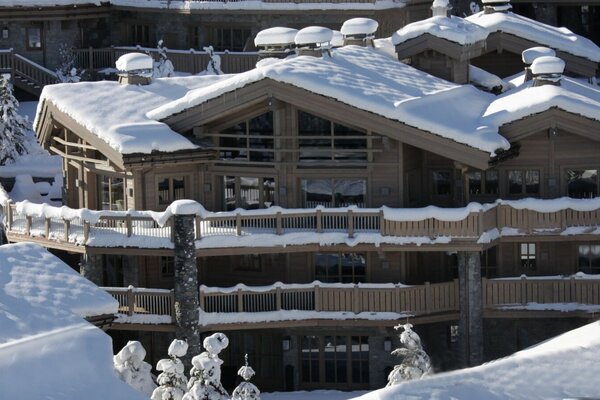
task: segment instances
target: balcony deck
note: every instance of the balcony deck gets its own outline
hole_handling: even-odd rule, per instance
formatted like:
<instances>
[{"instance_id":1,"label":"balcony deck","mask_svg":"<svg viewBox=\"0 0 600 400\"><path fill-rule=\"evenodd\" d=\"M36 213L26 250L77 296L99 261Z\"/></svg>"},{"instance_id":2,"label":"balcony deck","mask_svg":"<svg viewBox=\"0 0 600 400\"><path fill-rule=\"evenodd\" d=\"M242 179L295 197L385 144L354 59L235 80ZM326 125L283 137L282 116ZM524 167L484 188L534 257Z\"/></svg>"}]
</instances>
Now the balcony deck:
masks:
<instances>
[{"instance_id":1,"label":"balcony deck","mask_svg":"<svg viewBox=\"0 0 600 400\"><path fill-rule=\"evenodd\" d=\"M458 320L458 281L450 282L409 286L398 284L330 284L315 282L308 284L276 284L269 287L248 287L241 285L230 288L213 288L201 286L200 299L199 325L206 330L229 330L326 325L334 326L343 321L344 326L392 326L407 318L416 323ZM575 276L566 278L548 277L514 278L482 280L484 317L504 318L527 317L574 317L595 318L600 312L600 278L592 279L588 276L580 277ZM161 289L103 288L119 301L121 313L113 325L114 329L173 330L174 300L173 291Z\"/></svg>"},{"instance_id":2,"label":"balcony deck","mask_svg":"<svg viewBox=\"0 0 600 400\"><path fill-rule=\"evenodd\" d=\"M552 200L535 200L533 208L531 201L504 201L482 205L475 203L463 208L446 208L428 207L420 209L362 208L351 207L338 208L286 209L276 207L268 209L211 213L196 217L195 233L198 255L207 256L222 254L222 249L227 249L229 254L274 253L352 249L356 251L455 251L459 250L478 251L501 242L534 240L540 241L593 240L600 239L600 199L578 200L565 198ZM158 222L164 214L133 210L128 212L76 210L29 203L15 204L8 203L5 207L6 233L10 242L33 241L46 247L87 254L173 255L173 247L171 226L173 218Z\"/></svg>"}]
</instances>

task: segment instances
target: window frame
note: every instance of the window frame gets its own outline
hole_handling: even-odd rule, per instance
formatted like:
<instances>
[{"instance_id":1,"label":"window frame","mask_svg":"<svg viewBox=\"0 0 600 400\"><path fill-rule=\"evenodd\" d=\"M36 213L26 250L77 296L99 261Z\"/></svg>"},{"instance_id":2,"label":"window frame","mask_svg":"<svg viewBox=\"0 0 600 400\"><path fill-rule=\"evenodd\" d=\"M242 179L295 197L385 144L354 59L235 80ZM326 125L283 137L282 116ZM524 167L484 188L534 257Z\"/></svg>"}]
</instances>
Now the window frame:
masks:
<instances>
[{"instance_id":1,"label":"window frame","mask_svg":"<svg viewBox=\"0 0 600 400\"><path fill-rule=\"evenodd\" d=\"M582 272L588 274L600 274L600 266L593 266L593 256L592 247L597 247L597 250L600 250L600 242L587 242L583 243L576 243L576 254L577 258L576 263L576 267L578 272ZM581 264L582 257L581 252L581 248L584 246L589 246L589 251L587 255L587 265L584 269Z\"/></svg>"},{"instance_id":2,"label":"window frame","mask_svg":"<svg viewBox=\"0 0 600 400\"><path fill-rule=\"evenodd\" d=\"M101 210L120 211L126 211L128 207L127 203L126 188L126 178L124 177L105 174L96 174L96 193L97 209ZM121 180L120 187L121 185L121 192L122 208L118 210L118 197L115 201L114 193L119 189L113 190L113 186L119 186L118 182L113 183L113 180ZM105 184L108 188L108 208L104 208L104 197L103 199ZM105 177L107 181L105 183Z\"/></svg>"},{"instance_id":3,"label":"window frame","mask_svg":"<svg viewBox=\"0 0 600 400\"><path fill-rule=\"evenodd\" d=\"M530 271L535 271L538 269L538 265L539 243L535 242L521 242L517 243L517 247L518 245L517 254L521 270ZM526 245L525 252L523 252L524 248ZM533 247L533 252L532 249L532 245Z\"/></svg>"},{"instance_id":4,"label":"window frame","mask_svg":"<svg viewBox=\"0 0 600 400\"><path fill-rule=\"evenodd\" d=\"M208 39L203 47L206 46L212 46L215 52L223 52L227 51L232 52L244 52L249 39L252 38L252 28L244 25L229 25L225 26L219 25L209 25L206 29L206 35ZM234 47L234 31L242 31L242 34L245 38L241 47L236 45ZM224 31L229 30L229 43L225 45L225 36ZM247 36L243 34L247 32Z\"/></svg>"},{"instance_id":5,"label":"window frame","mask_svg":"<svg viewBox=\"0 0 600 400\"><path fill-rule=\"evenodd\" d=\"M360 208L365 208L369 202L368 199L369 193L368 178L361 176L345 177L341 176L328 178L304 176L305 177L299 177L298 187L299 203L304 208L313 208L318 205L322 205L326 208L345 207L351 205L355 205ZM357 182L361 181L363 184L364 191L362 203L351 203L339 204L336 199L336 182L340 181L353 181ZM314 201L315 205L311 206L307 203L305 187L307 181L329 181L331 189L331 201L329 202L329 206L322 204L316 204L320 201Z\"/></svg>"},{"instance_id":6,"label":"window frame","mask_svg":"<svg viewBox=\"0 0 600 400\"><path fill-rule=\"evenodd\" d=\"M224 173L223 175L217 175L221 183L221 208L225 211L232 211L237 208L252 209L254 208L244 208L242 201L242 186L241 181L243 178L258 179L258 188L262 188L259 192L258 209L264 209L272 206L278 204L277 177L272 175L256 176L253 174L248 174L247 176ZM227 184L226 180L229 178L234 178L234 200L235 206L232 210L228 208L228 203L227 190ZM268 206L265 204L266 194L265 182L273 181L272 200Z\"/></svg>"},{"instance_id":7,"label":"window frame","mask_svg":"<svg viewBox=\"0 0 600 400\"><path fill-rule=\"evenodd\" d=\"M44 48L44 27L43 23L31 23L25 27L26 31L26 47L27 51L42 51ZM31 37L30 30L33 29L39 29L39 46L30 46L31 42L30 37Z\"/></svg>"},{"instance_id":8,"label":"window frame","mask_svg":"<svg viewBox=\"0 0 600 400\"><path fill-rule=\"evenodd\" d=\"M156 204L156 208L165 208L169 206L173 201L178 200L189 198L192 191L190 186L191 180L191 174L187 173L174 175L172 174L160 174L155 176ZM161 191L158 186L165 180L168 180L169 187L168 192L169 197L168 201L161 201L160 195ZM182 198L175 198L175 188L174 181L180 178L183 178L184 188L183 187L184 194Z\"/></svg>"},{"instance_id":9,"label":"window frame","mask_svg":"<svg viewBox=\"0 0 600 400\"><path fill-rule=\"evenodd\" d=\"M506 193L508 197L537 197L541 196L543 189L542 185L543 177L543 168L530 167L521 168L520 166L515 168L508 168L505 170L506 186ZM530 172L538 172L538 191L534 193L527 192L527 174ZM521 188L520 192L516 193L511 193L511 189L510 176L511 172L520 172L522 177L521 178Z\"/></svg>"},{"instance_id":10,"label":"window frame","mask_svg":"<svg viewBox=\"0 0 600 400\"><path fill-rule=\"evenodd\" d=\"M318 252L313 254L312 260L314 280L318 280L324 283L354 283L354 284L366 282L368 277L368 260L367 253L355 252ZM330 256L337 256L337 270L335 274L329 274L328 272L331 266L328 264L324 266L325 274L319 274L317 271L317 256L323 256L328 260ZM342 265L342 261L349 256L353 262L351 266L351 274L344 274L344 266ZM353 261L359 258L363 260L364 274L357 274L356 269L361 266ZM346 277L351 277L350 281L344 281Z\"/></svg>"},{"instance_id":11,"label":"window frame","mask_svg":"<svg viewBox=\"0 0 600 400\"><path fill-rule=\"evenodd\" d=\"M208 137L212 137L213 145L219 152L219 160L226 162L236 162L273 164L276 160L275 136L275 116L273 111L267 110L240 120L232 121L215 127L203 135ZM270 134L251 134L251 121L261 117L270 113L271 128L272 127ZM253 141L261 141L259 140L271 141L271 147L253 147ZM228 139L245 143L242 147L233 146L226 146L222 143ZM245 125L244 133L227 133L228 130L232 130L238 125ZM238 152L238 156L234 158L225 156L228 153ZM262 159L253 159L252 154L263 154ZM240 153L245 153L245 156L240 157ZM270 156L265 157L265 154Z\"/></svg>"},{"instance_id":12,"label":"window frame","mask_svg":"<svg viewBox=\"0 0 600 400\"><path fill-rule=\"evenodd\" d=\"M497 169L490 169L486 170L473 170L466 173L466 178L469 183L469 198L474 197L486 197L493 196L500 197L500 171ZM479 193L475 193L471 192L471 180L470 175L480 173L480 184L481 190ZM488 191L489 173L494 172L496 173L496 192Z\"/></svg>"},{"instance_id":13,"label":"window frame","mask_svg":"<svg viewBox=\"0 0 600 400\"><path fill-rule=\"evenodd\" d=\"M561 176L564 181L563 185L564 191L565 196L571 197L569 190L569 180L568 175L569 171L576 170L583 170L585 171L590 170L596 170L596 183L595 181L596 189L596 193L594 197L600 196L600 168L597 166L585 166L581 167L577 166L566 166L562 168L562 172ZM574 197L577 198L583 198L581 199L594 198L592 197Z\"/></svg>"}]
</instances>

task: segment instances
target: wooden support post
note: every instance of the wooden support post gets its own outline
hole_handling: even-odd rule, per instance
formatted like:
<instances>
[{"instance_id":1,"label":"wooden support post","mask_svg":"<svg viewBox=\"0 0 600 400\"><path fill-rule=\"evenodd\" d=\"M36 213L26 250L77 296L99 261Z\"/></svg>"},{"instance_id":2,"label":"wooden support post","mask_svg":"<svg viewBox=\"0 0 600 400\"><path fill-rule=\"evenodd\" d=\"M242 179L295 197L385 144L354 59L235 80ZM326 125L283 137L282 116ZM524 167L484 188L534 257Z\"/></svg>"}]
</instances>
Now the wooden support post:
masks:
<instances>
[{"instance_id":1,"label":"wooden support post","mask_svg":"<svg viewBox=\"0 0 600 400\"><path fill-rule=\"evenodd\" d=\"M8 200L6 209L7 219L7 230L11 230L13 222L13 213L12 202L9 200Z\"/></svg>"},{"instance_id":2,"label":"wooden support post","mask_svg":"<svg viewBox=\"0 0 600 400\"><path fill-rule=\"evenodd\" d=\"M478 214L478 235L481 236L484 232L485 227L484 224L484 214L483 210L480 210Z\"/></svg>"},{"instance_id":3,"label":"wooden support post","mask_svg":"<svg viewBox=\"0 0 600 400\"><path fill-rule=\"evenodd\" d=\"M236 214L236 234L237 236L241 236L242 233L241 214L237 213L239 214Z\"/></svg>"},{"instance_id":4,"label":"wooden support post","mask_svg":"<svg viewBox=\"0 0 600 400\"><path fill-rule=\"evenodd\" d=\"M199 306L203 311L205 308L205 295L203 291L201 290L199 290Z\"/></svg>"},{"instance_id":5,"label":"wooden support post","mask_svg":"<svg viewBox=\"0 0 600 400\"><path fill-rule=\"evenodd\" d=\"M401 289L399 285L395 285L394 292L394 301L395 309L394 311L399 313L404 311L406 310L402 310L401 297L400 293Z\"/></svg>"},{"instance_id":6,"label":"wooden support post","mask_svg":"<svg viewBox=\"0 0 600 400\"><path fill-rule=\"evenodd\" d=\"M45 218L44 224L45 230L45 237L48 241L50 232L51 226L51 219L49 218Z\"/></svg>"},{"instance_id":7,"label":"wooden support post","mask_svg":"<svg viewBox=\"0 0 600 400\"><path fill-rule=\"evenodd\" d=\"M360 311L360 290L358 286L358 284L355 284L353 289L352 298L352 309L353 313L358 314Z\"/></svg>"},{"instance_id":8,"label":"wooden support post","mask_svg":"<svg viewBox=\"0 0 600 400\"><path fill-rule=\"evenodd\" d=\"M195 233L195 240L200 240L202 237L201 229L202 219L200 216L196 216L195 221L195 228L196 232Z\"/></svg>"},{"instance_id":9,"label":"wooden support post","mask_svg":"<svg viewBox=\"0 0 600 400\"><path fill-rule=\"evenodd\" d=\"M88 69L89 71L93 71L93 47L91 46L89 47L88 60L89 67Z\"/></svg>"},{"instance_id":10,"label":"wooden support post","mask_svg":"<svg viewBox=\"0 0 600 400\"><path fill-rule=\"evenodd\" d=\"M526 289L527 283L526 276L524 275L522 275L520 280L519 282L521 298L521 302L523 305L527 304L527 300Z\"/></svg>"},{"instance_id":11,"label":"wooden support post","mask_svg":"<svg viewBox=\"0 0 600 400\"><path fill-rule=\"evenodd\" d=\"M276 289L276 310L278 311L282 309L282 294L281 289L282 288L278 287Z\"/></svg>"},{"instance_id":12,"label":"wooden support post","mask_svg":"<svg viewBox=\"0 0 600 400\"><path fill-rule=\"evenodd\" d=\"M127 292L127 297L128 315L131 316L134 314L135 308L135 303L134 288L133 286L129 286Z\"/></svg>"},{"instance_id":13,"label":"wooden support post","mask_svg":"<svg viewBox=\"0 0 600 400\"><path fill-rule=\"evenodd\" d=\"M487 278L483 277L482 278L481 280L482 284L482 308L485 309L487 308L487 288L488 282ZM456 287L458 287L458 280L454 279L455 284L456 282Z\"/></svg>"},{"instance_id":14,"label":"wooden support post","mask_svg":"<svg viewBox=\"0 0 600 400\"><path fill-rule=\"evenodd\" d=\"M64 241L68 242L69 238L70 221L65 219L63 222L64 224L63 231L64 229Z\"/></svg>"},{"instance_id":15,"label":"wooden support post","mask_svg":"<svg viewBox=\"0 0 600 400\"><path fill-rule=\"evenodd\" d=\"M352 210L348 210L347 215L348 236L349 238L353 238L354 236L354 221L353 212Z\"/></svg>"},{"instance_id":16,"label":"wooden support post","mask_svg":"<svg viewBox=\"0 0 600 400\"><path fill-rule=\"evenodd\" d=\"M427 314L431 314L432 310L432 293L431 289L430 282L426 281L424 285L425 287L425 313Z\"/></svg>"},{"instance_id":17,"label":"wooden support post","mask_svg":"<svg viewBox=\"0 0 600 400\"><path fill-rule=\"evenodd\" d=\"M84 240L84 244L86 244L89 238L90 230L90 225L89 221L84 221Z\"/></svg>"},{"instance_id":18,"label":"wooden support post","mask_svg":"<svg viewBox=\"0 0 600 400\"><path fill-rule=\"evenodd\" d=\"M26 226L25 231L26 235L30 235L31 231L32 221L32 217L30 216L26 216Z\"/></svg>"},{"instance_id":19,"label":"wooden support post","mask_svg":"<svg viewBox=\"0 0 600 400\"><path fill-rule=\"evenodd\" d=\"M322 231L322 211L321 209L317 209L316 212L316 229L317 233L321 233Z\"/></svg>"},{"instance_id":20,"label":"wooden support post","mask_svg":"<svg viewBox=\"0 0 600 400\"><path fill-rule=\"evenodd\" d=\"M380 209L379 214L379 221L380 231L380 235L385 236L386 234L385 224L384 213L382 209Z\"/></svg>"},{"instance_id":21,"label":"wooden support post","mask_svg":"<svg viewBox=\"0 0 600 400\"><path fill-rule=\"evenodd\" d=\"M127 214L126 217L126 225L127 237L131 237L132 235L132 219L130 214Z\"/></svg>"},{"instance_id":22,"label":"wooden support post","mask_svg":"<svg viewBox=\"0 0 600 400\"><path fill-rule=\"evenodd\" d=\"M237 292L237 304L238 308L237 312L244 312L243 294L242 289L238 289Z\"/></svg>"},{"instance_id":23,"label":"wooden support post","mask_svg":"<svg viewBox=\"0 0 600 400\"><path fill-rule=\"evenodd\" d=\"M176 242L175 241L175 224L174 219L175 218L171 217L168 223L169 224L170 224L171 229L171 233L170 238L172 243Z\"/></svg>"},{"instance_id":24,"label":"wooden support post","mask_svg":"<svg viewBox=\"0 0 600 400\"><path fill-rule=\"evenodd\" d=\"M321 296L321 288L317 285L315 285L314 290L314 305L315 311L322 311Z\"/></svg>"},{"instance_id":25,"label":"wooden support post","mask_svg":"<svg viewBox=\"0 0 600 400\"><path fill-rule=\"evenodd\" d=\"M278 211L276 214L276 233L277 235L281 235L283 234L282 219L282 215L281 211Z\"/></svg>"}]
</instances>

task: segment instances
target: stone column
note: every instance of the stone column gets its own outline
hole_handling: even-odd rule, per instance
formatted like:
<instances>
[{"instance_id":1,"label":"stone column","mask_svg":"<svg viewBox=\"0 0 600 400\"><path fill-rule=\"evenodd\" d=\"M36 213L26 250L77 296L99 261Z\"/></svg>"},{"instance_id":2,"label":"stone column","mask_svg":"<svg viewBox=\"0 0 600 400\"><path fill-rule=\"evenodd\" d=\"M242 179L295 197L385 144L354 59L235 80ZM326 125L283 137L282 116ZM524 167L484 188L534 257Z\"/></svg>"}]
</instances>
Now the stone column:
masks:
<instances>
[{"instance_id":1,"label":"stone column","mask_svg":"<svg viewBox=\"0 0 600 400\"><path fill-rule=\"evenodd\" d=\"M174 224L174 263L175 267L174 276L175 313L176 337L187 341L189 348L186 356L182 360L187 367L191 367L191 358L201 352L201 348L198 325L199 321L199 295L196 259L194 226L195 216L187 214L173 214Z\"/></svg>"},{"instance_id":2,"label":"stone column","mask_svg":"<svg viewBox=\"0 0 600 400\"><path fill-rule=\"evenodd\" d=\"M87 279L99 286L103 286L103 270L101 261L101 257L85 253L83 254L79 265L80 267L80 274Z\"/></svg>"},{"instance_id":3,"label":"stone column","mask_svg":"<svg viewBox=\"0 0 600 400\"><path fill-rule=\"evenodd\" d=\"M127 287L131 285L135 287L139 287L139 275L138 260L137 256L126 256L122 256L123 262L123 286Z\"/></svg>"},{"instance_id":4,"label":"stone column","mask_svg":"<svg viewBox=\"0 0 600 400\"><path fill-rule=\"evenodd\" d=\"M483 360L483 310L481 276L480 256L479 252L469 251L458 251L458 258L459 284L459 304L460 308L459 325L459 344L458 348L460 361L463 366L472 366L481 364Z\"/></svg>"}]
</instances>

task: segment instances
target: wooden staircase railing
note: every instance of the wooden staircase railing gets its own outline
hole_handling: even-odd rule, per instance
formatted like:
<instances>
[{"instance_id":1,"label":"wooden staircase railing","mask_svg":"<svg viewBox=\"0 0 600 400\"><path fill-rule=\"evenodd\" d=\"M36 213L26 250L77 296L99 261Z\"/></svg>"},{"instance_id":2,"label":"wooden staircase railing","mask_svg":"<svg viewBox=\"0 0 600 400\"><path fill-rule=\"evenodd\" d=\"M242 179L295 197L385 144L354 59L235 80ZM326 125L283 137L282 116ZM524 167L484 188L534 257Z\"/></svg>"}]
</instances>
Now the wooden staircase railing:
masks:
<instances>
[{"instance_id":1,"label":"wooden staircase railing","mask_svg":"<svg viewBox=\"0 0 600 400\"><path fill-rule=\"evenodd\" d=\"M57 83L57 78L54 72L16 53L11 49L7 50L0 50L0 71L11 74L14 86L34 95L39 96L42 90L45 85Z\"/></svg>"}]
</instances>

